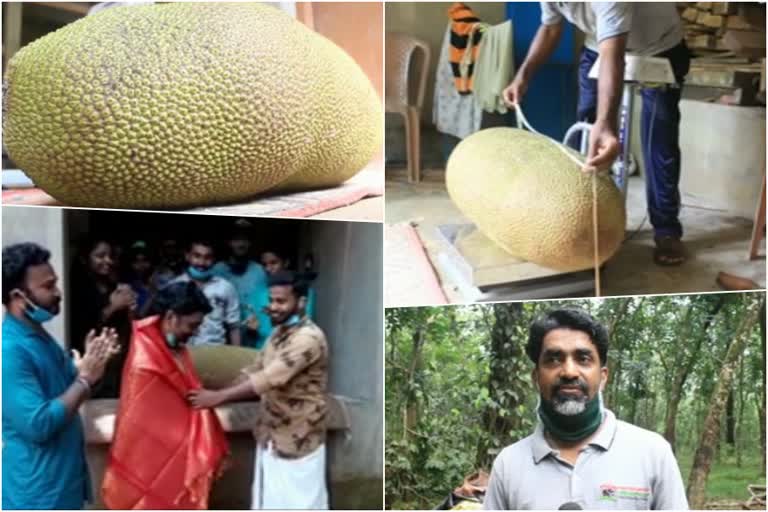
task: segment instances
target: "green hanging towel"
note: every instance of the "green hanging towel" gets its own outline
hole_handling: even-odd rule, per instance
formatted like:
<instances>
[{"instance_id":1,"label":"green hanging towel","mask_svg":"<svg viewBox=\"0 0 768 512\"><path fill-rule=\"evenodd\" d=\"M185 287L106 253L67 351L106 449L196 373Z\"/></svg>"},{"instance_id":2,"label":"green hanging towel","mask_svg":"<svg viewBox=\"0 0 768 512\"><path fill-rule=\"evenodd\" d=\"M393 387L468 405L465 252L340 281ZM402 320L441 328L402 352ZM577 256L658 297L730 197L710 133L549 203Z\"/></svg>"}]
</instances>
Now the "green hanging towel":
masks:
<instances>
[{"instance_id":1,"label":"green hanging towel","mask_svg":"<svg viewBox=\"0 0 768 512\"><path fill-rule=\"evenodd\" d=\"M485 28L475 71L473 91L478 105L487 112L507 113L508 109L503 100L502 95L503 90L510 82L513 76L514 69L513 62L513 32L511 19L503 23Z\"/></svg>"}]
</instances>

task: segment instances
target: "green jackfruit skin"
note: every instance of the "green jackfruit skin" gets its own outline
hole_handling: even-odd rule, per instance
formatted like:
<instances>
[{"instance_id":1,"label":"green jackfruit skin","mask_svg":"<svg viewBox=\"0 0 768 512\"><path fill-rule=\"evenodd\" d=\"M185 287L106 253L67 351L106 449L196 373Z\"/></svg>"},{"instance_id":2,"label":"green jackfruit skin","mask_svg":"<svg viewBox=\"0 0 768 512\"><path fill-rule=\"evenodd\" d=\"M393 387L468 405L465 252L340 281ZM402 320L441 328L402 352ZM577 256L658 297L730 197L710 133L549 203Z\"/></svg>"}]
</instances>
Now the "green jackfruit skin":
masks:
<instances>
[{"instance_id":1,"label":"green jackfruit skin","mask_svg":"<svg viewBox=\"0 0 768 512\"><path fill-rule=\"evenodd\" d=\"M567 272L587 269L593 266L592 176L584 173L553 141L544 136L517 129L501 127L483 130L464 139L451 154L446 168L446 185L452 201L485 235L515 257L557 270ZM609 175L599 175L597 184L599 259L601 263L610 258L620 246L624 238L626 218L624 199ZM574 156L578 153L568 149Z\"/></svg>"},{"instance_id":2,"label":"green jackfruit skin","mask_svg":"<svg viewBox=\"0 0 768 512\"><path fill-rule=\"evenodd\" d=\"M81 19L24 47L10 61L6 77L4 129L6 146L12 159L45 191L67 205L122 208L177 208L242 200L286 182L289 188L311 188L338 185L365 167L382 143L382 104L365 73L343 50L278 9L264 4L234 3L179 3L158 5L115 7Z\"/></svg>"},{"instance_id":3,"label":"green jackfruit skin","mask_svg":"<svg viewBox=\"0 0 768 512\"><path fill-rule=\"evenodd\" d=\"M211 389L221 389L229 386L242 375L242 369L255 363L261 353L251 348L226 345L202 345L200 346L189 347L189 352L198 375L204 387Z\"/></svg>"}]
</instances>

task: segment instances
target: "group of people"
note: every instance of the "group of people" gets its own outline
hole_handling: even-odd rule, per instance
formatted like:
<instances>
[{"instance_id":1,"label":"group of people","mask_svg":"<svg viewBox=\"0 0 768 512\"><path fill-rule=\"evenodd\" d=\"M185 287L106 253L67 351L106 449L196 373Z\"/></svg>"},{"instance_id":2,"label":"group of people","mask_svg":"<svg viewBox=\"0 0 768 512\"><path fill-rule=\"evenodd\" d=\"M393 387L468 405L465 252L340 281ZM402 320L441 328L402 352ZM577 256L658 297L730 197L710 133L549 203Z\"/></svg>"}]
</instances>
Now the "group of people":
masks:
<instances>
[{"instance_id":1,"label":"group of people","mask_svg":"<svg viewBox=\"0 0 768 512\"><path fill-rule=\"evenodd\" d=\"M88 276L90 289L78 289L84 282L71 281L73 296L91 299L91 324L78 319L69 342L71 354L43 326L59 313L62 296L48 250L31 242L3 248L2 301L6 311L2 327L2 431L3 445L2 504L5 509L79 509L93 497L85 451L85 432L77 410L98 389L121 390L116 423L101 492L104 503L111 509L206 509L212 485L225 469L229 450L226 435L213 409L224 403L249 399L259 399L261 408L253 427L256 444L251 508L328 508L325 443L327 410L328 348L324 333L309 317L312 293L305 275L285 269L289 260L271 251L262 254L263 266L249 259L250 241L239 227L231 234L229 258L216 263L214 248L208 241L192 241L186 252L186 266L167 257L154 268L145 246L133 245L129 253L129 274L145 284L164 278L162 286L148 286L143 302L134 281L120 282L113 247L104 241L92 244L77 262ZM240 377L222 390L205 389L193 365L188 344L247 345L259 350L253 364L245 366ZM77 297L70 307L75 317L83 305Z\"/></svg>"},{"instance_id":2,"label":"group of people","mask_svg":"<svg viewBox=\"0 0 768 512\"><path fill-rule=\"evenodd\" d=\"M268 277L289 268L291 261L281 249L265 248L255 260L250 222L241 219L232 226L227 242L227 255L218 259L216 243L201 238L190 241L185 249L173 238L162 239L155 247L142 240L134 241L124 249L120 245L103 238L91 238L81 245L71 271L73 305L70 316L69 333L73 348L82 352L86 333L95 328L110 327L116 330L122 350L110 363L99 386L94 392L95 397L116 398L120 391L120 377L130 340L132 320L144 317L150 313L159 290L173 282L194 282L206 297L212 308L195 335L190 338L188 345L229 344L262 350L272 331L273 327L266 309L269 303ZM314 319L315 291L310 286L305 313ZM306 271L301 277L310 282L315 275Z\"/></svg>"}]
</instances>

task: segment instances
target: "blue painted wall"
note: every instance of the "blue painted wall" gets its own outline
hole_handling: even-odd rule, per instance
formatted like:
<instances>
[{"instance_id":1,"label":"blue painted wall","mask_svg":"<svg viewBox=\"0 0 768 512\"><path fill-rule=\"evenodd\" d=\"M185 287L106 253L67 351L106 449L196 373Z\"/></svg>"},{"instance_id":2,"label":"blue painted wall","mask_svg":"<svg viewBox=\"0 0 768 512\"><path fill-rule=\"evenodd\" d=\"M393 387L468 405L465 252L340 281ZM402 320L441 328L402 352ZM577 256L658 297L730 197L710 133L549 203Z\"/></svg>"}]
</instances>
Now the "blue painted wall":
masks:
<instances>
[{"instance_id":1,"label":"blue painted wall","mask_svg":"<svg viewBox=\"0 0 768 512\"><path fill-rule=\"evenodd\" d=\"M523 102L524 111L528 120L535 129L557 140L561 140L569 127L576 122L576 112L578 92L577 72L578 68L575 30L572 25L565 23L561 42L550 60L541 67L530 84ZM515 68L516 70L524 60L541 21L541 9L538 2L507 2L506 7L507 18L513 21Z\"/></svg>"}]
</instances>

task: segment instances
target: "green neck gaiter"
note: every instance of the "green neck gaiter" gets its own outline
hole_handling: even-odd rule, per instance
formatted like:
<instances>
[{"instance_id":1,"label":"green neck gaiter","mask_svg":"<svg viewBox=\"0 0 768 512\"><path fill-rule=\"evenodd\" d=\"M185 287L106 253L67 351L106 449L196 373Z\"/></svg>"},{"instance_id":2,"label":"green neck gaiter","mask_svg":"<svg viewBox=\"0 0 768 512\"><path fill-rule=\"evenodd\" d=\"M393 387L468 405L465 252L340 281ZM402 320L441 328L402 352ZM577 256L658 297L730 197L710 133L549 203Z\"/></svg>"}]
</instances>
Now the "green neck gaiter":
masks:
<instances>
[{"instance_id":1,"label":"green neck gaiter","mask_svg":"<svg viewBox=\"0 0 768 512\"><path fill-rule=\"evenodd\" d=\"M538 414L546 430L555 438L565 441L577 441L586 438L597 430L601 424L603 417L601 396L598 392L595 397L587 402L584 411L575 415L563 415L554 410L550 402L540 399Z\"/></svg>"}]
</instances>

